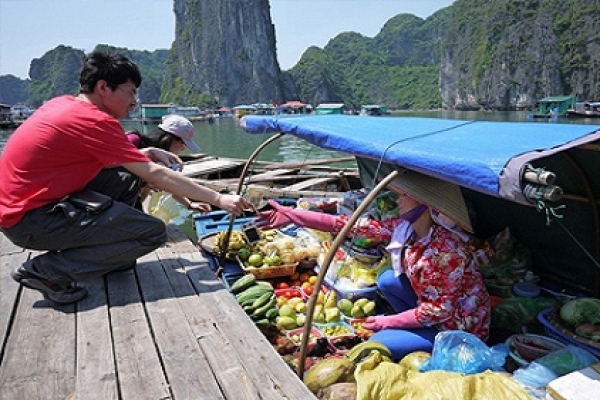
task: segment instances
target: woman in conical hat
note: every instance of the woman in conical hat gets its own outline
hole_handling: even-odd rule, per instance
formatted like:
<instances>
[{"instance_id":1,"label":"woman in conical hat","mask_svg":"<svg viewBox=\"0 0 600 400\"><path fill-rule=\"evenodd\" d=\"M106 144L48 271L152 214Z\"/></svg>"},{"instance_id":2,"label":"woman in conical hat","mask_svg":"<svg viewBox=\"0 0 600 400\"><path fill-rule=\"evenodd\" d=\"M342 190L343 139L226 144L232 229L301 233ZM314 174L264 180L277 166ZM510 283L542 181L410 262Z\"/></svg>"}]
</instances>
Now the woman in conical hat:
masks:
<instances>
[{"instance_id":1,"label":"woman in conical hat","mask_svg":"<svg viewBox=\"0 0 600 400\"><path fill-rule=\"evenodd\" d=\"M400 216L369 224L362 221L352 231L374 229L382 237L389 239L388 249L392 260L392 268L382 273L377 280L378 287L394 310L395 314L368 318L365 327L376 332L371 338L389 347L393 357L396 361L415 350L431 351L436 333L445 330L465 330L484 340L488 338L491 312L489 296L482 277L472 256L469 233L472 229L467 209L459 187L451 183L409 170L402 170L401 175L390 184L390 189L399 195ZM336 233L340 231L348 217L287 208L271 202L274 209L260 214L257 220L259 226L274 227L292 223L307 227Z\"/></svg>"}]
</instances>

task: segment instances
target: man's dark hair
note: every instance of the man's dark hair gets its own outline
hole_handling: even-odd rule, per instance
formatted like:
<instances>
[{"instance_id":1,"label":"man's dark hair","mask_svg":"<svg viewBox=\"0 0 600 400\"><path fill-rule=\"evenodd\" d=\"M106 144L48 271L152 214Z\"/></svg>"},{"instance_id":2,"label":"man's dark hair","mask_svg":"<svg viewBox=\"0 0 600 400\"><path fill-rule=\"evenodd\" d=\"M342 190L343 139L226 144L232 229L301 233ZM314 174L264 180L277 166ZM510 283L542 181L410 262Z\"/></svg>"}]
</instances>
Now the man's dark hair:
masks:
<instances>
[{"instance_id":1,"label":"man's dark hair","mask_svg":"<svg viewBox=\"0 0 600 400\"><path fill-rule=\"evenodd\" d=\"M112 54L101 52L92 52L84 57L83 64L81 69L79 81L81 93L92 93L97 82L100 80L106 81L111 89L115 90L117 86L131 80L136 87L140 87L142 80L141 74L136 64L123 54Z\"/></svg>"}]
</instances>

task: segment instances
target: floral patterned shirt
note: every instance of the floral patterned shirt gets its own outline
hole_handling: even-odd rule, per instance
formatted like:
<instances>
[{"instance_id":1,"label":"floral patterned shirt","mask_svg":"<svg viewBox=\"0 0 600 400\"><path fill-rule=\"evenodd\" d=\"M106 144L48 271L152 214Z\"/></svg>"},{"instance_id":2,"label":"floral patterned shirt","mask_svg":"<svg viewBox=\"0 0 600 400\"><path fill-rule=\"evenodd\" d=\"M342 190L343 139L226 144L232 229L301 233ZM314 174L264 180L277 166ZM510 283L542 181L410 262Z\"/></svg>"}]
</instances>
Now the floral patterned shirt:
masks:
<instances>
[{"instance_id":1,"label":"floral patterned shirt","mask_svg":"<svg viewBox=\"0 0 600 400\"><path fill-rule=\"evenodd\" d=\"M469 332L484 340L488 338L491 315L490 299L483 279L471 255L469 245L446 229L438 225L433 225L430 235L419 240L407 247L403 258L404 270L417 296L416 319L425 326L435 326L441 330L461 330Z\"/></svg>"},{"instance_id":2,"label":"floral patterned shirt","mask_svg":"<svg viewBox=\"0 0 600 400\"><path fill-rule=\"evenodd\" d=\"M461 330L469 332L484 340L488 337L491 318L491 307L489 295L482 276L472 254L484 255L484 259L491 258L491 249L487 243L478 243L473 240L466 242L444 227L434 224L428 236L416 241L409 242L402 259L402 267L417 295L416 319L424 326L434 326L441 330ZM365 238L381 243L389 243L395 229L406 222L396 217L378 221L363 216L354 226L351 233L353 237ZM339 215L336 219L336 234L347 224L349 216Z\"/></svg>"}]
</instances>

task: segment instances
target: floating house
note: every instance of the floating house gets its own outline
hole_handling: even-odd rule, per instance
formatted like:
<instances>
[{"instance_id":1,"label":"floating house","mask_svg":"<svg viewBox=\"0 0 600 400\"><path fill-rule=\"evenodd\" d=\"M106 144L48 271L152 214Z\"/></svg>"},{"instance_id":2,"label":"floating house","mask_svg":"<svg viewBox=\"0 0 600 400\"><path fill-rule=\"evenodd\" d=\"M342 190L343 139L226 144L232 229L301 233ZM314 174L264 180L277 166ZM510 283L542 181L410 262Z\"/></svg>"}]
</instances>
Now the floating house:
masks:
<instances>
[{"instance_id":1,"label":"floating house","mask_svg":"<svg viewBox=\"0 0 600 400\"><path fill-rule=\"evenodd\" d=\"M345 105L342 103L323 103L319 105L318 105L315 110L317 115L343 114Z\"/></svg>"},{"instance_id":2,"label":"floating house","mask_svg":"<svg viewBox=\"0 0 600 400\"><path fill-rule=\"evenodd\" d=\"M143 123L157 123L161 122L163 116L170 114L175 113L176 107L172 104L141 104L141 118Z\"/></svg>"},{"instance_id":3,"label":"floating house","mask_svg":"<svg viewBox=\"0 0 600 400\"><path fill-rule=\"evenodd\" d=\"M550 118L563 117L568 115L569 110L573 110L578 99L574 96L562 95L560 96L554 96L546 97L538 101L538 112L535 114L529 115L535 118Z\"/></svg>"},{"instance_id":4,"label":"floating house","mask_svg":"<svg viewBox=\"0 0 600 400\"><path fill-rule=\"evenodd\" d=\"M312 112L312 106L304 103L300 101L289 101L276 107L276 113L281 114L306 114Z\"/></svg>"},{"instance_id":5,"label":"floating house","mask_svg":"<svg viewBox=\"0 0 600 400\"><path fill-rule=\"evenodd\" d=\"M234 107L233 106L233 111L236 117L240 118L246 115L253 114L255 114L257 109L254 105L238 105Z\"/></svg>"}]
</instances>

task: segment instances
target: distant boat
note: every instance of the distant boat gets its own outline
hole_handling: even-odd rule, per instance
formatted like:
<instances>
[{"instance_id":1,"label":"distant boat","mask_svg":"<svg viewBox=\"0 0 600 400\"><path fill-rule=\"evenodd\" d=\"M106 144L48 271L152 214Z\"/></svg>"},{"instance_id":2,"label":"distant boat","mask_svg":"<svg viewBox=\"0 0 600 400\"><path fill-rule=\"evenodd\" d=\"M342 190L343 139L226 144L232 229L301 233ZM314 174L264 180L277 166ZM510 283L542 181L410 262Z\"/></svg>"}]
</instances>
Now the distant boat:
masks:
<instances>
[{"instance_id":1,"label":"distant boat","mask_svg":"<svg viewBox=\"0 0 600 400\"><path fill-rule=\"evenodd\" d=\"M562 95L560 96L554 96L546 97L538 101L538 112L534 114L529 114L527 118L552 118L567 117L569 110L573 110L577 99L575 96Z\"/></svg>"},{"instance_id":2,"label":"distant boat","mask_svg":"<svg viewBox=\"0 0 600 400\"><path fill-rule=\"evenodd\" d=\"M10 109L13 119L13 120L18 121L22 121L26 119L31 115L32 115L35 110L36 109L32 109L27 106L23 104L14 104Z\"/></svg>"},{"instance_id":3,"label":"distant boat","mask_svg":"<svg viewBox=\"0 0 600 400\"><path fill-rule=\"evenodd\" d=\"M11 128L15 126L16 126L16 124L13 118L11 111L11 107L8 105L4 104L0 104L0 128Z\"/></svg>"},{"instance_id":4,"label":"distant boat","mask_svg":"<svg viewBox=\"0 0 600 400\"><path fill-rule=\"evenodd\" d=\"M584 102L576 102L574 108L568 111L569 116L589 118L600 117L600 101L594 102L586 101Z\"/></svg>"},{"instance_id":5,"label":"distant boat","mask_svg":"<svg viewBox=\"0 0 600 400\"><path fill-rule=\"evenodd\" d=\"M373 104L371 105L362 105L360 115L375 116L379 116L388 114L386 106Z\"/></svg>"}]
</instances>

